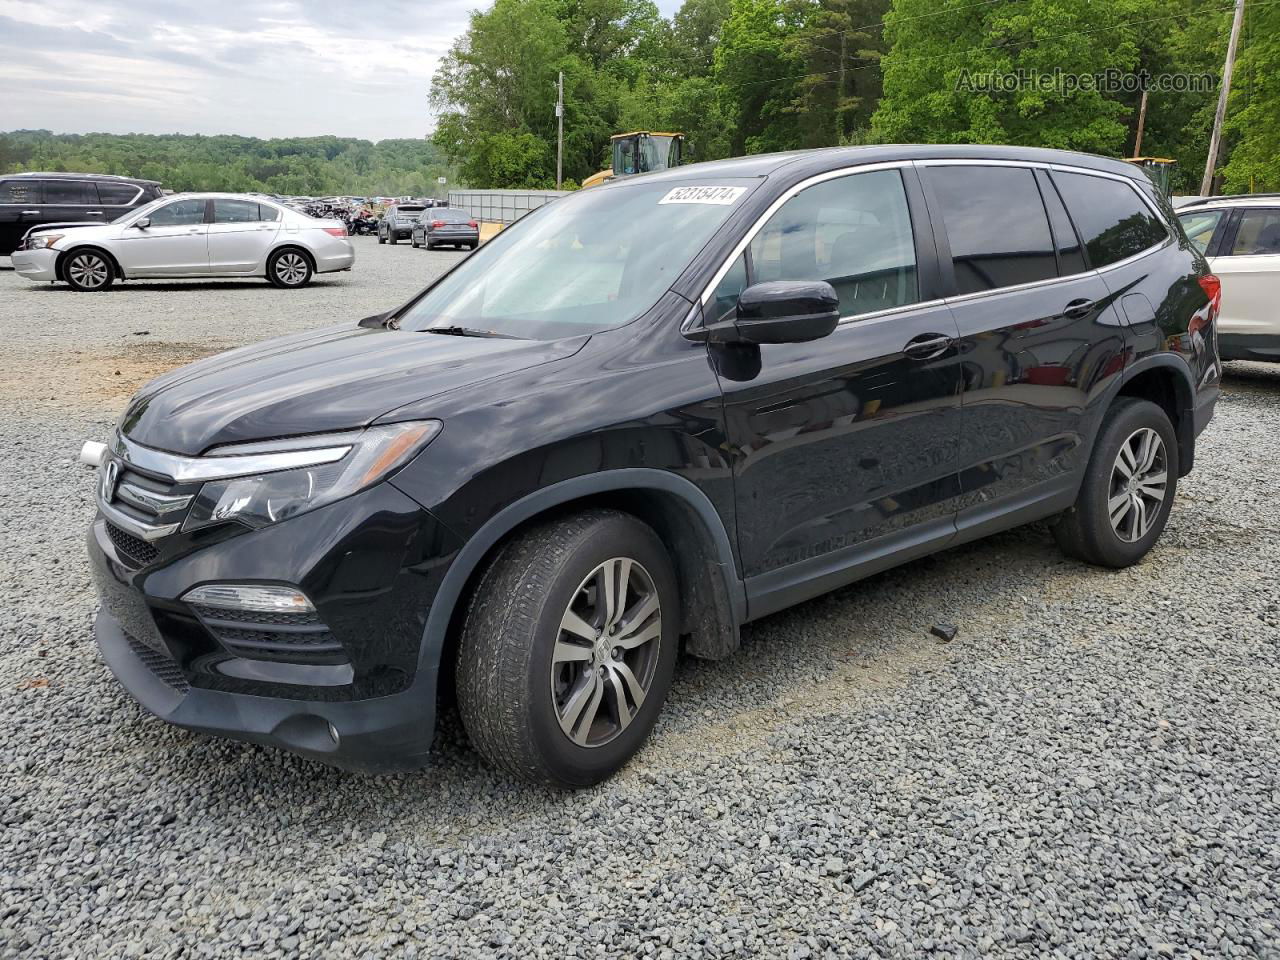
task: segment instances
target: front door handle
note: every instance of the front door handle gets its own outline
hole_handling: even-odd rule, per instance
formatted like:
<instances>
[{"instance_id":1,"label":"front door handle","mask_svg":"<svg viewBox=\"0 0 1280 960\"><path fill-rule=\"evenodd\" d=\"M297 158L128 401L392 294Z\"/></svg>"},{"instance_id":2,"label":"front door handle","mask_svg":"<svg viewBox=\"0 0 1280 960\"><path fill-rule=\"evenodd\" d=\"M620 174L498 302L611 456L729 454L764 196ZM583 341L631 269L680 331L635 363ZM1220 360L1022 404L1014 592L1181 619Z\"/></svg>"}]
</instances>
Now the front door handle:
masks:
<instances>
[{"instance_id":1,"label":"front door handle","mask_svg":"<svg viewBox=\"0 0 1280 960\"><path fill-rule=\"evenodd\" d=\"M25 210L21 212L21 215L26 216L39 216L42 211L36 210Z\"/></svg>"},{"instance_id":2,"label":"front door handle","mask_svg":"<svg viewBox=\"0 0 1280 960\"><path fill-rule=\"evenodd\" d=\"M102 216L104 212L100 211L89 211L86 216Z\"/></svg>"},{"instance_id":3,"label":"front door handle","mask_svg":"<svg viewBox=\"0 0 1280 960\"><path fill-rule=\"evenodd\" d=\"M1094 312L1096 306L1095 301L1088 299L1083 298L1070 301L1063 310L1063 316L1074 319L1082 319Z\"/></svg>"},{"instance_id":4,"label":"front door handle","mask_svg":"<svg viewBox=\"0 0 1280 960\"><path fill-rule=\"evenodd\" d=\"M932 359L940 355L953 345L954 338L938 333L926 333L918 336L909 341L903 349L903 353L910 358L918 360L925 360Z\"/></svg>"}]
</instances>

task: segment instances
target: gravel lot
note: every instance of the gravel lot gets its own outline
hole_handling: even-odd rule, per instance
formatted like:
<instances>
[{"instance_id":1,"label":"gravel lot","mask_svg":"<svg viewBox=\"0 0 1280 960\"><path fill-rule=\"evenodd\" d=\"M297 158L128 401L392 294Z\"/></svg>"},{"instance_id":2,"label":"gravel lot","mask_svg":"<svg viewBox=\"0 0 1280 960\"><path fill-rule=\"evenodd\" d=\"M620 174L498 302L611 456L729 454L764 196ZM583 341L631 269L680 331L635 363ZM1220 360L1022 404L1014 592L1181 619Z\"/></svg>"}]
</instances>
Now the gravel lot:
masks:
<instances>
[{"instance_id":1,"label":"gravel lot","mask_svg":"<svg viewBox=\"0 0 1280 960\"><path fill-rule=\"evenodd\" d=\"M752 626L741 654L727 663L684 662L656 738L616 780L572 796L511 783L479 764L453 718L445 718L433 764L420 773L378 779L347 774L263 748L193 736L142 714L99 662L89 634L94 602L81 540L91 516L92 475L73 461L82 438L104 438L127 395L153 374L211 351L390 307L458 257L360 239L356 270L290 293L256 282L129 283L101 296L32 284L0 267L0 326L7 363L0 387L0 572L0 957L821 956L1280 956L1280 517L1273 468L1280 460L1280 368L1237 364L1161 546L1137 569L1111 574L1063 560L1042 527L1026 528L901 568ZM943 645L927 632L939 620L959 624L958 639Z\"/></svg>"}]
</instances>

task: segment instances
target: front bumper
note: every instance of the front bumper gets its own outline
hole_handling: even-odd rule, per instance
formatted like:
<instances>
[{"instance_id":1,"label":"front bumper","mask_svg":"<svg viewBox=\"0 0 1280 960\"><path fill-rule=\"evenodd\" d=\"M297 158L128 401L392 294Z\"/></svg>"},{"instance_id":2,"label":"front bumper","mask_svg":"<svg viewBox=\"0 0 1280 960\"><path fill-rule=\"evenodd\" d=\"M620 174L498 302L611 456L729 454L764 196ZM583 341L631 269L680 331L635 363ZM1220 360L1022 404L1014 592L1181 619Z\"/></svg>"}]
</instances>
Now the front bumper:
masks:
<instances>
[{"instance_id":1,"label":"front bumper","mask_svg":"<svg viewBox=\"0 0 1280 960\"><path fill-rule=\"evenodd\" d=\"M31 250L14 251L11 256L11 262L16 272L27 279L35 281L53 281L57 279L56 266L59 251L48 248Z\"/></svg>"},{"instance_id":2,"label":"front bumper","mask_svg":"<svg viewBox=\"0 0 1280 960\"><path fill-rule=\"evenodd\" d=\"M102 606L94 628L102 657L125 688L151 713L187 729L284 748L343 768L373 770L414 768L424 763L433 737L439 650L428 656L422 639L432 601L456 548L456 540L431 515L398 490L385 483L325 507L255 531L211 537L179 533L154 541L155 555L139 560L137 538L123 538L101 514L90 528L87 550ZM193 586L221 582L287 583L302 589L315 605L328 649L279 645L299 635L300 628L267 618L231 631L182 598Z\"/></svg>"}]
</instances>

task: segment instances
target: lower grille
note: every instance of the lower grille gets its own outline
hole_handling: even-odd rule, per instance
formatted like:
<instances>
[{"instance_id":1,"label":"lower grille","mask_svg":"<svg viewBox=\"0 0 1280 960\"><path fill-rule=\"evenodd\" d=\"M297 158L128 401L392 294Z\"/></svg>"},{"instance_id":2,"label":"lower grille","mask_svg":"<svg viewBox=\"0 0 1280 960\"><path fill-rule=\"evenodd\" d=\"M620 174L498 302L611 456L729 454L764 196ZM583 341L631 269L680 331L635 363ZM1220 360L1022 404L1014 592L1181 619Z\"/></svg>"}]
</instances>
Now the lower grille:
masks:
<instances>
[{"instance_id":1,"label":"lower grille","mask_svg":"<svg viewBox=\"0 0 1280 960\"><path fill-rule=\"evenodd\" d=\"M105 525L108 537L119 553L123 555L138 566L147 566L158 558L159 552L156 547L144 540L135 536L107 521Z\"/></svg>"},{"instance_id":2,"label":"lower grille","mask_svg":"<svg viewBox=\"0 0 1280 960\"><path fill-rule=\"evenodd\" d=\"M170 657L157 651L126 634L126 638L131 650L145 666L163 682L183 694L189 691L190 685L176 662Z\"/></svg>"},{"instance_id":3,"label":"lower grille","mask_svg":"<svg viewBox=\"0 0 1280 960\"><path fill-rule=\"evenodd\" d=\"M336 659L346 659L344 648L316 613L289 613L234 610L193 604L192 608L210 634L230 653L243 657L263 659L281 659L293 662L332 662Z\"/></svg>"}]
</instances>

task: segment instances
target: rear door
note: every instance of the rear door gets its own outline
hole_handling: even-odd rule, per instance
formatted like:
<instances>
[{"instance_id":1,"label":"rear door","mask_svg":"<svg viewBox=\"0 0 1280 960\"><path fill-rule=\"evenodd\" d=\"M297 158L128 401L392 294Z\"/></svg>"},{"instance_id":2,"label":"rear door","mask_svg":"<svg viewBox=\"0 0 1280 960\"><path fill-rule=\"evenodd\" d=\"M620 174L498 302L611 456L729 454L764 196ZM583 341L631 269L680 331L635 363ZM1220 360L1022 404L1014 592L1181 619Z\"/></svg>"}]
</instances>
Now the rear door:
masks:
<instances>
[{"instance_id":1,"label":"rear door","mask_svg":"<svg viewBox=\"0 0 1280 960\"><path fill-rule=\"evenodd\" d=\"M171 276L208 274L209 268L207 209L209 202L203 198L182 198L151 210L147 227L132 226L125 228L113 246L126 276Z\"/></svg>"},{"instance_id":2,"label":"rear door","mask_svg":"<svg viewBox=\"0 0 1280 960\"><path fill-rule=\"evenodd\" d=\"M7 256L15 250L28 229L41 221L40 203L42 194L40 181L29 178L0 179L0 256Z\"/></svg>"},{"instance_id":3,"label":"rear door","mask_svg":"<svg viewBox=\"0 0 1280 960\"><path fill-rule=\"evenodd\" d=\"M1219 321L1219 331L1224 353L1229 358L1275 359L1280 357L1280 307L1277 294L1280 289L1280 207L1249 207L1236 211L1218 254L1210 259L1210 265L1222 284L1222 310Z\"/></svg>"},{"instance_id":4,"label":"rear door","mask_svg":"<svg viewBox=\"0 0 1280 960\"><path fill-rule=\"evenodd\" d=\"M104 223L108 220L100 203L94 182L65 179L48 179L43 182L42 222L74 222L78 221Z\"/></svg>"},{"instance_id":5,"label":"rear door","mask_svg":"<svg viewBox=\"0 0 1280 960\"><path fill-rule=\"evenodd\" d=\"M265 262L280 228L280 212L272 206L245 199L214 198L212 220L208 228L208 244L209 266L212 273L245 273L265 271Z\"/></svg>"},{"instance_id":6,"label":"rear door","mask_svg":"<svg viewBox=\"0 0 1280 960\"><path fill-rule=\"evenodd\" d=\"M740 549L753 619L910 555L932 551L953 538L956 507L961 367L954 345L957 330L949 310L936 296L937 271L928 217L913 167L895 165L880 170L846 170L801 189L767 219L703 305L705 323L717 322L733 308L746 285L773 280L829 280L839 296L842 321L830 336L810 344L709 345L710 360L720 379L735 475Z\"/></svg>"},{"instance_id":7,"label":"rear door","mask_svg":"<svg viewBox=\"0 0 1280 960\"><path fill-rule=\"evenodd\" d=\"M1091 406L1123 367L1125 344L1121 320L1099 275L1089 269L1061 201L1045 176L1030 166L1011 163L932 161L921 164L932 213L942 222L938 243L951 308L959 328L964 381L959 480L964 494L956 523L962 537L972 537L1009 524L1012 517L1029 520L1060 510L1074 500L1079 471L1087 464Z\"/></svg>"}]
</instances>

